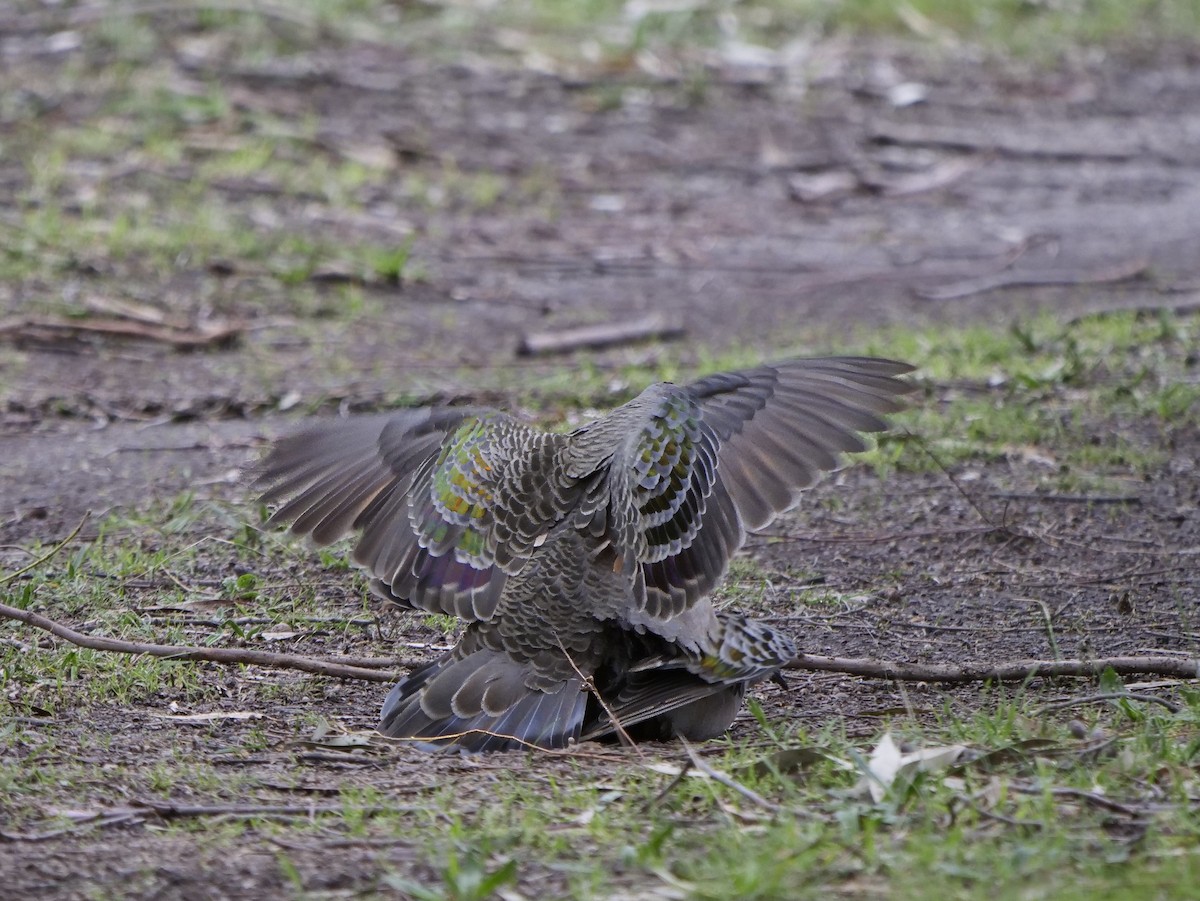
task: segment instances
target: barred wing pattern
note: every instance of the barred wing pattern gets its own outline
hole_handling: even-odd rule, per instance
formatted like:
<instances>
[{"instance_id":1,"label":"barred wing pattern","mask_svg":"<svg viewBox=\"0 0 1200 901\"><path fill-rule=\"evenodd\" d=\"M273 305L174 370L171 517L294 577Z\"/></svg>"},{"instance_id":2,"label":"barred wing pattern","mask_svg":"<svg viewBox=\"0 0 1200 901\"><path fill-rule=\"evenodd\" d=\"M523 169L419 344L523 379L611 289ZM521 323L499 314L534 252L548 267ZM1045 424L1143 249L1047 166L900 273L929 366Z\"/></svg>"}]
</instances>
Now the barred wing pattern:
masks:
<instances>
[{"instance_id":1,"label":"barred wing pattern","mask_svg":"<svg viewBox=\"0 0 1200 901\"><path fill-rule=\"evenodd\" d=\"M491 618L508 578L527 562L541 536L567 511L574 498L568 485L557 491L549 479L532 483L529 466L553 451L557 439L496 411L476 408L433 408L337 421L311 428L279 441L258 469L257 483L268 503L290 498L272 514L271 523L291 522L294 534L309 535L319 544L328 544L349 533L362 532L352 558L372 575L376 592L403 605L473 621Z\"/></svg>"},{"instance_id":2,"label":"barred wing pattern","mask_svg":"<svg viewBox=\"0 0 1200 901\"><path fill-rule=\"evenodd\" d=\"M862 451L866 446L856 432L880 432L888 426L881 416L903 408L898 398L912 387L894 377L912 371L907 364L872 358L836 358L791 361L749 370L715 374L681 388L666 389L641 430L635 432L612 463L614 507L626 496L630 503L613 513L628 568L638 571L634 600L651 620L672 620L711 592L749 532L765 527L779 514L795 506L820 473L838 468L842 453Z\"/></svg>"}]
</instances>

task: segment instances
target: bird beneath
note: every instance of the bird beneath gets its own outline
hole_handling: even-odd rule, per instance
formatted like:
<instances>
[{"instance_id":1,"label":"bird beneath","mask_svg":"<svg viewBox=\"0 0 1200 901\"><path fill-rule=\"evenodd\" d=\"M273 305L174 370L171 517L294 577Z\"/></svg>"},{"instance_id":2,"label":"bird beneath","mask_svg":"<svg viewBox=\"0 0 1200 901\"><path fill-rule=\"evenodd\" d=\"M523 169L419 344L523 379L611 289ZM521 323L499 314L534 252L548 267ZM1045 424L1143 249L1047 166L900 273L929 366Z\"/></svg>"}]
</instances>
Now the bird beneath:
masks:
<instances>
[{"instance_id":1,"label":"bird beneath","mask_svg":"<svg viewBox=\"0 0 1200 901\"><path fill-rule=\"evenodd\" d=\"M279 504L270 519L323 545L357 532L352 560L369 573L372 592L405 608L457 617L467 624L455 648L400 680L384 702L379 731L429 747L480 751L563 747L588 739L709 739L729 729L751 684L777 676L797 652L791 638L764 623L714 607L711 594L746 537L798 503L802 490L841 463L841 454L866 449L859 433L882 431L912 385L898 377L914 369L905 363L865 356L791 360L708 376L685 385L658 383L607 415L567 433L546 432L498 410L474 407L432 407L330 421L281 439L259 465L256 484L268 504Z\"/></svg>"}]
</instances>

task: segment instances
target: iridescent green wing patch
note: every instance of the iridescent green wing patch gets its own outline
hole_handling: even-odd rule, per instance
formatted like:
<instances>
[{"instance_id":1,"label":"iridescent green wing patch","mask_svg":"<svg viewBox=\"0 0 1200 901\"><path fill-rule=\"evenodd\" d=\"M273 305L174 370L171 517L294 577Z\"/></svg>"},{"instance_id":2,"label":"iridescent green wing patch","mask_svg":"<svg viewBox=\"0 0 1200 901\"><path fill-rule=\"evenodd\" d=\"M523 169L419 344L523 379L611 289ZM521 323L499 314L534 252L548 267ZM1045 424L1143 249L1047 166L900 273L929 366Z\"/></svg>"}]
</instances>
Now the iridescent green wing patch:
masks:
<instances>
[{"instance_id":1,"label":"iridescent green wing patch","mask_svg":"<svg viewBox=\"0 0 1200 901\"><path fill-rule=\"evenodd\" d=\"M677 554L691 543L699 526L708 485L712 477L712 457L704 451L701 428L695 405L685 394L672 394L665 398L656 414L642 432L632 465L634 493L645 549L642 562L653 563Z\"/></svg>"},{"instance_id":2,"label":"iridescent green wing patch","mask_svg":"<svg viewBox=\"0 0 1200 901\"><path fill-rule=\"evenodd\" d=\"M486 418L466 420L447 440L431 472L430 505L420 520L415 521L423 545L437 556L454 549L456 559L482 567L490 564L486 537L492 523L497 472L491 456L492 426Z\"/></svg>"}]
</instances>

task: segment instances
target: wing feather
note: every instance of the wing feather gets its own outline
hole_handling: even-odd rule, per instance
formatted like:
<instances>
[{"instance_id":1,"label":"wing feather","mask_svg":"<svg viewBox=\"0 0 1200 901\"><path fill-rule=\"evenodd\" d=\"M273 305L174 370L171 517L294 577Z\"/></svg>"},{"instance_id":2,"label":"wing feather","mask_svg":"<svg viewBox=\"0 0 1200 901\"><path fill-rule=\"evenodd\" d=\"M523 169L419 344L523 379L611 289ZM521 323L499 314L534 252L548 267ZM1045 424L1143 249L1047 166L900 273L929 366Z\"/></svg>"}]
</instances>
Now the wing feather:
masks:
<instances>
[{"instance_id":1,"label":"wing feather","mask_svg":"<svg viewBox=\"0 0 1200 901\"><path fill-rule=\"evenodd\" d=\"M454 437L467 424L485 423L482 441L486 441L486 423L494 421L515 422L494 411L471 408L438 408L348 419L319 425L280 440L257 469L257 484L267 502L282 502L270 522L292 522L291 530L326 545L354 531L360 533L352 558L375 577L377 592L402 604L472 619L486 619L493 613L507 574L494 564L495 550L484 531L489 525L442 509L436 496L439 459L444 461ZM486 488L467 485L475 500ZM460 503L455 494L449 502Z\"/></svg>"},{"instance_id":2,"label":"wing feather","mask_svg":"<svg viewBox=\"0 0 1200 901\"><path fill-rule=\"evenodd\" d=\"M609 514L626 560L640 566L644 590L633 597L634 606L652 619L666 620L685 611L714 588L749 531L761 529L798 502L803 489L813 484L820 473L839 467L842 453L862 451L866 446L859 433L882 431L887 425L883 415L903 408L900 398L914 386L896 377L913 370L906 363L872 358L844 357L794 360L742 371L716 373L681 387L662 385L647 390L646 420L613 460L615 490ZM674 443L690 444L692 467L684 484L668 483L664 475ZM634 470L625 489L634 499L634 513L624 509L619 470L625 466ZM644 497L655 497L650 517Z\"/></svg>"}]
</instances>

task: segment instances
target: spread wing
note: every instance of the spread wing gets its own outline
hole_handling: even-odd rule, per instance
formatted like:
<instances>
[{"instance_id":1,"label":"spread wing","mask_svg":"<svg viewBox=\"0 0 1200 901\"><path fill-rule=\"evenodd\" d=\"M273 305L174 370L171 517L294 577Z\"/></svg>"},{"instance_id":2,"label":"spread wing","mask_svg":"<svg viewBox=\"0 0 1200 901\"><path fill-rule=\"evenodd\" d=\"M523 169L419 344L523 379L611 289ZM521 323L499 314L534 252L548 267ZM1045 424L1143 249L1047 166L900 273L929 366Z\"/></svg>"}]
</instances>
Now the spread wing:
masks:
<instances>
[{"instance_id":1,"label":"spread wing","mask_svg":"<svg viewBox=\"0 0 1200 901\"><path fill-rule=\"evenodd\" d=\"M760 529L798 503L801 493L823 472L839 467L841 454L867 448L858 433L880 431L888 427L882 415L902 409L899 398L914 386L895 377L913 370L908 364L872 358L842 357L793 360L747 370L714 374L682 387L660 386L661 400L612 464L613 473L627 473L624 495L633 498L632 508L613 512L613 522L625 553L624 565L637 566L644 591L635 586L634 599L651 620L668 620L679 615L712 590L749 531Z\"/></svg>"},{"instance_id":2,"label":"spread wing","mask_svg":"<svg viewBox=\"0 0 1200 901\"><path fill-rule=\"evenodd\" d=\"M282 502L270 522L292 522L291 530L326 545L353 531L362 532L352 557L374 577L373 588L380 594L410 606L472 620L486 620L493 614L507 576L520 569L552 518L554 504L532 504L512 487L533 482L523 475L546 451L552 437L493 410L464 408L432 408L336 421L310 428L279 441L258 468L256 484L268 503Z\"/></svg>"}]
</instances>

